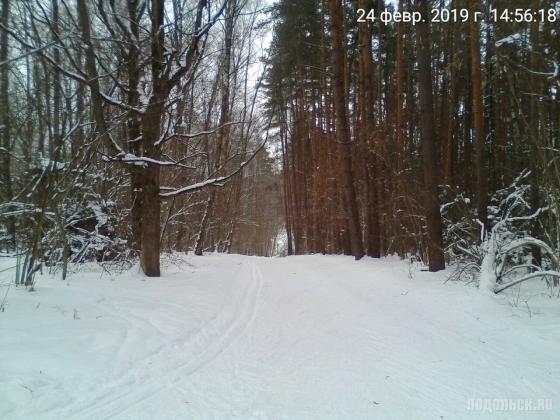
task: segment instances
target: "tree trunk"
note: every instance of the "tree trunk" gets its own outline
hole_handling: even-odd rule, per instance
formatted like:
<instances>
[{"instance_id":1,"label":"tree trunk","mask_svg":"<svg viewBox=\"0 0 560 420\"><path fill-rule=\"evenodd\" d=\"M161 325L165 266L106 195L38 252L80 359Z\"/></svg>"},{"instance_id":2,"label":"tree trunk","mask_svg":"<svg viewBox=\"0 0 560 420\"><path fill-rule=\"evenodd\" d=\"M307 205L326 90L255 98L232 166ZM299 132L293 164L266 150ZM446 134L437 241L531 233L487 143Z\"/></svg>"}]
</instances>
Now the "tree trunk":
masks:
<instances>
[{"instance_id":1,"label":"tree trunk","mask_svg":"<svg viewBox=\"0 0 560 420\"><path fill-rule=\"evenodd\" d=\"M142 218L146 221L141 224L141 242L142 246L140 259L142 268L145 274L150 277L160 277L160 222L161 201L159 196L160 188L159 178L160 170L159 166L152 165L143 169L140 175L139 179L142 190ZM147 135L145 138L150 139ZM152 153L151 157L155 157Z\"/></svg>"},{"instance_id":2,"label":"tree trunk","mask_svg":"<svg viewBox=\"0 0 560 420\"><path fill-rule=\"evenodd\" d=\"M527 126L530 155L528 165L531 171L530 178L531 183L530 200L530 204L533 211L545 206L541 197L541 186L543 169L548 163L543 154L543 149L547 142L542 139L546 136L542 131L539 122L539 115L544 114L538 96L546 97L540 75L536 72L542 72L540 54L533 48L529 57L529 112ZM539 23L535 18L530 27L530 45L538 46L540 36ZM541 248L533 245L532 250L533 265L540 266L542 262L542 257ZM532 222L531 227L531 235L538 238L542 236L542 228L539 220L535 218ZM539 10L541 5L541 0L532 0L531 5L533 10Z\"/></svg>"},{"instance_id":3,"label":"tree trunk","mask_svg":"<svg viewBox=\"0 0 560 420\"><path fill-rule=\"evenodd\" d=\"M445 263L443 249L442 228L437 185L437 169L435 140L436 136L434 123L431 62L429 17L427 4L427 0L419 0L418 5L423 18L417 25L418 59L418 69L421 123L423 164L425 189L424 198L425 211L427 222L429 271L438 271L445 268Z\"/></svg>"},{"instance_id":4,"label":"tree trunk","mask_svg":"<svg viewBox=\"0 0 560 420\"><path fill-rule=\"evenodd\" d=\"M128 18L130 23L129 30L132 37L127 54L128 92L128 103L132 106L137 107L139 103L139 94L138 90L140 78L140 62L139 39L138 4L138 0L128 1ZM130 184L131 206L130 212L131 230L131 237L129 242L133 250L140 254L142 247L142 218L143 200L141 176L142 168L133 165L130 169ZM137 156L142 156L142 144L140 124L140 117L131 111L127 121L128 137L129 152Z\"/></svg>"},{"instance_id":5,"label":"tree trunk","mask_svg":"<svg viewBox=\"0 0 560 420\"><path fill-rule=\"evenodd\" d=\"M351 144L351 139L347 116L344 84L345 78L344 57L345 53L342 30L343 24L343 13L341 0L329 0L329 6L331 22L332 52L333 82L333 87L336 121L336 133L342 160L342 181L345 205L348 218L349 238L352 255L357 259L362 258L364 254L360 222L352 171Z\"/></svg>"},{"instance_id":6,"label":"tree trunk","mask_svg":"<svg viewBox=\"0 0 560 420\"><path fill-rule=\"evenodd\" d=\"M8 64L1 66L0 81L0 127L1 145L3 149L0 153L2 157L1 164L1 178L3 186L2 196L4 201L8 202L12 200L13 196L11 173L11 121L9 95L9 74L10 68ZM2 31L0 37L0 62L8 61L9 55L8 32ZM8 246L14 247L16 231L14 217L9 217L7 221ZM1 21L4 26L9 27L10 5L10 0L2 0L2 10Z\"/></svg>"},{"instance_id":7,"label":"tree trunk","mask_svg":"<svg viewBox=\"0 0 560 420\"><path fill-rule=\"evenodd\" d=\"M477 212L479 220L483 223L486 232L489 230L487 214L488 198L487 186L488 182L487 175L485 149L485 141L484 118L482 86L481 64L480 49L480 38L479 23L472 18L469 23L470 37L471 66L472 88L472 99L475 139L476 161L476 194ZM472 14L479 9L478 0L470 0L469 5Z\"/></svg>"},{"instance_id":8,"label":"tree trunk","mask_svg":"<svg viewBox=\"0 0 560 420\"><path fill-rule=\"evenodd\" d=\"M151 68L153 87L153 91L146 110L141 120L141 131L144 156L155 159L160 159L159 150L155 144L159 139L161 132L162 115L165 109L166 89L163 76L165 36L164 31L164 0L154 0L150 16L151 20ZM141 199L141 212L143 220L141 227L141 254L140 258L142 269L147 276L154 277L160 276L160 250L161 246L160 231L161 219L160 221L161 201L159 196L160 188L160 167L156 165L148 165L142 169L139 179Z\"/></svg>"},{"instance_id":9,"label":"tree trunk","mask_svg":"<svg viewBox=\"0 0 560 420\"><path fill-rule=\"evenodd\" d=\"M459 65L459 50L458 46L459 36L459 25L453 25L450 47L451 47L449 67L448 74L450 91L447 98L447 131L442 133L446 136L444 149L445 153L444 160L444 180L446 184L451 184L455 173L457 160L456 145L456 139L458 127L456 113L458 98L458 84L457 69Z\"/></svg>"},{"instance_id":10,"label":"tree trunk","mask_svg":"<svg viewBox=\"0 0 560 420\"><path fill-rule=\"evenodd\" d=\"M358 31L360 50L361 89L362 91L360 97L362 113L362 134L364 138L362 142L365 149L365 171L366 197L367 207L366 211L367 219L367 255L376 258L380 257L381 253L380 246L380 241L379 210L377 189L379 164L372 135L375 129L374 103L375 103L373 83L372 84L373 67L371 37L370 31L367 22L358 23ZM359 8L367 9L367 0L359 0Z\"/></svg>"}]
</instances>

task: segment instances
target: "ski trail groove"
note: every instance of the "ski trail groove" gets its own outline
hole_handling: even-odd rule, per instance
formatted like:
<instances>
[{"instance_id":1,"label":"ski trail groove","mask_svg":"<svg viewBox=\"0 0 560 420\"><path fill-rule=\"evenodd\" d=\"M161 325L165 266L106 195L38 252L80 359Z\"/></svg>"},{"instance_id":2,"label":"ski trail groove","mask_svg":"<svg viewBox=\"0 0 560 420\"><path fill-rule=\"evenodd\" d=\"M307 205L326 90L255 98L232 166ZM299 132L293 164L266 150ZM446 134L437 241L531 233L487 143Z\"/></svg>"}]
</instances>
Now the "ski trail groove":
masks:
<instances>
[{"instance_id":1,"label":"ski trail groove","mask_svg":"<svg viewBox=\"0 0 560 420\"><path fill-rule=\"evenodd\" d=\"M80 401L67 408L65 417L75 419L103 419L121 415L129 411L141 403L176 385L181 380L191 376L225 352L236 340L245 334L256 317L258 305L263 284L263 277L257 265L244 263L244 267L235 278L231 303L206 325L191 335L173 340L166 346L140 361L143 366L143 373L126 374L116 380L101 393L88 402ZM176 360L178 353L191 359L183 363L169 363L169 360ZM171 345L178 341L183 341L182 345Z\"/></svg>"},{"instance_id":2,"label":"ski trail groove","mask_svg":"<svg viewBox=\"0 0 560 420\"><path fill-rule=\"evenodd\" d=\"M239 285L243 291L242 296L237 298L237 305L234 306L234 316L225 318L217 322L218 326L212 324L209 328L209 338L208 343L205 348L200 349L197 354L200 356L178 367L181 371L174 381L180 380L180 376L189 376L197 371L209 363L225 351L240 337L247 331L256 315L257 304L262 286L262 276L256 275L254 266L253 264L248 286Z\"/></svg>"}]
</instances>

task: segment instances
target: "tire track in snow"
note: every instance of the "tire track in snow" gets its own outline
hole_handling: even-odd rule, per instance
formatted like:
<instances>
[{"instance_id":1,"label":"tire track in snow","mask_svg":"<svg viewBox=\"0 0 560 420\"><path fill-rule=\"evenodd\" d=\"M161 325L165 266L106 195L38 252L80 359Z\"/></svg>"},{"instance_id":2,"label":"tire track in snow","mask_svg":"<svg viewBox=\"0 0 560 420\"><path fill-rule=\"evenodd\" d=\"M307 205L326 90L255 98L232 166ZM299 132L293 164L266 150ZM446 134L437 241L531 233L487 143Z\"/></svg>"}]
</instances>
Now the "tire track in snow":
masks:
<instances>
[{"instance_id":1,"label":"tire track in snow","mask_svg":"<svg viewBox=\"0 0 560 420\"><path fill-rule=\"evenodd\" d=\"M169 343L172 347L166 346L160 351L150 355L142 361L142 372L134 371L119 378L112 384L107 385L107 389L101 395L93 396L93 400L85 404L78 402L67 408L65 418L84 419L100 419L111 418L128 412L139 404L153 398L163 392L175 387L177 383L195 373L225 352L235 341L246 333L256 316L263 283L262 273L256 265L244 263L244 268L236 278L233 288L234 296L227 310L223 310L205 326L186 337L173 340ZM191 358L184 363L167 363L178 354ZM177 341L183 341L182 345L177 345Z\"/></svg>"}]
</instances>

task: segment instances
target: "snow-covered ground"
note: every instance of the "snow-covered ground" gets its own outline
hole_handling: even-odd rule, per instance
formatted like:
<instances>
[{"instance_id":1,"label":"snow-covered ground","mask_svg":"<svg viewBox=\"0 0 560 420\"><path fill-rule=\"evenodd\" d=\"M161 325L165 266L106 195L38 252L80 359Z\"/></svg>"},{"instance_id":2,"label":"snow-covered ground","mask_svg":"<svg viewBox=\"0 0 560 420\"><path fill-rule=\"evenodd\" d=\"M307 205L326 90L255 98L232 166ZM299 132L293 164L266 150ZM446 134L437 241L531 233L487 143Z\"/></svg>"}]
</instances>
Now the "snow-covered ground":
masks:
<instances>
[{"instance_id":1,"label":"snow-covered ground","mask_svg":"<svg viewBox=\"0 0 560 420\"><path fill-rule=\"evenodd\" d=\"M489 297L468 286L444 281L446 275L411 270L407 263L392 259L355 261L344 256L308 256L270 259L229 255L185 256L181 262L167 263L162 279L145 279L136 269L114 277L93 269L75 274L66 282L45 275L38 278L36 292L10 288L5 311L0 313L0 418L5 419L410 419L560 419L560 299L546 295L546 290L527 285L518 296L516 290L504 297ZM7 282L10 270L0 272L1 281ZM10 262L3 257L1 270ZM7 288L1 287L0 302Z\"/></svg>"}]
</instances>

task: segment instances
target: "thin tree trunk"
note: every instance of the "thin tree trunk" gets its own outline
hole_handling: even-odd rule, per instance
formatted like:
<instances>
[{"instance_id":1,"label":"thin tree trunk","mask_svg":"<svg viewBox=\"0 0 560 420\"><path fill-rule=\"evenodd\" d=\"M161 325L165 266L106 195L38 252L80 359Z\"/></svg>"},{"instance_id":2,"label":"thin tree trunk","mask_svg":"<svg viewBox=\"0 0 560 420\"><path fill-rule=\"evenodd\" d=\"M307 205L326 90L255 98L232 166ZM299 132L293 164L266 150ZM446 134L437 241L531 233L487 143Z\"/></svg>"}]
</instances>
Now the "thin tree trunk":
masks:
<instances>
[{"instance_id":1,"label":"thin tree trunk","mask_svg":"<svg viewBox=\"0 0 560 420\"><path fill-rule=\"evenodd\" d=\"M486 164L485 143L484 116L482 86L481 64L480 49L480 36L479 23L472 18L469 23L470 37L471 65L473 113L475 142L476 158L475 168L476 168L476 193L477 213L479 219L483 224L487 232L489 228L487 214L488 198L488 184ZM469 6L472 14L479 9L478 0L470 0Z\"/></svg>"},{"instance_id":2,"label":"thin tree trunk","mask_svg":"<svg viewBox=\"0 0 560 420\"><path fill-rule=\"evenodd\" d=\"M128 4L129 31L132 36L127 55L128 91L128 103L132 106L136 107L139 103L139 94L138 90L140 78L140 66L139 61L140 53L138 45L139 41L138 0L130 0ZM142 247L142 218L143 198L141 180L141 176L142 168L134 165L129 169L130 173L130 184L131 206L130 212L131 230L130 244L132 249L140 254ZM131 111L127 121L128 137L129 139L128 143L129 151L136 156L142 156L142 143L140 121L140 117Z\"/></svg>"},{"instance_id":3,"label":"thin tree trunk","mask_svg":"<svg viewBox=\"0 0 560 420\"><path fill-rule=\"evenodd\" d=\"M227 160L229 140L229 127L222 127L228 122L230 113L230 78L231 60L233 40L233 32L235 20L236 0L227 2L226 10L226 14L225 18L226 22L224 48L224 56L222 61L221 78L221 100L219 125L221 127L218 134L216 153L215 151L214 172L215 176L219 176L222 164ZM209 192L209 196L195 247L195 254L201 256L203 252L209 221L214 209L214 205L216 198L217 191L215 187Z\"/></svg>"},{"instance_id":4,"label":"thin tree trunk","mask_svg":"<svg viewBox=\"0 0 560 420\"><path fill-rule=\"evenodd\" d=\"M403 169L402 165L404 160L404 154L405 150L404 145L404 127L405 123L404 118L404 94L403 90L404 80L404 53L403 30L403 23L399 22L397 25L396 60L396 87L395 104L396 108L395 115L396 115L395 120L396 156L398 177ZM399 11L402 13L404 5L404 0L399 0Z\"/></svg>"},{"instance_id":5,"label":"thin tree trunk","mask_svg":"<svg viewBox=\"0 0 560 420\"><path fill-rule=\"evenodd\" d=\"M62 155L62 139L60 118L61 116L61 75L59 70L55 68L53 71L53 116L52 124L53 128L53 140L50 151L51 159L58 161ZM52 0L52 19L53 39L58 41L59 35L59 13L58 0ZM57 65L61 65L60 50L56 46L53 50L53 60Z\"/></svg>"},{"instance_id":6,"label":"thin tree trunk","mask_svg":"<svg viewBox=\"0 0 560 420\"><path fill-rule=\"evenodd\" d=\"M541 187L543 167L548 163L543 157L543 146L547 143L542 140L543 134L539 122L539 116L544 114L536 95L546 96L543 92L542 83L540 77L536 72L542 71L540 68L540 54L535 50L540 38L539 22L535 19L530 26L530 44L534 46L529 57L529 86L530 90L529 103L529 113L527 121L527 127L529 142L530 158L528 164L531 171L530 177L531 183L530 202L533 212L544 206L541 196ZM531 249L532 253L533 265L540 266L542 262L542 255L541 248L534 245ZM538 238L542 236L542 229L539 220L533 219L531 227L531 235ZM532 0L532 10L540 10L541 0Z\"/></svg>"},{"instance_id":7,"label":"thin tree trunk","mask_svg":"<svg viewBox=\"0 0 560 420\"><path fill-rule=\"evenodd\" d=\"M3 201L8 202L13 199L11 168L11 121L9 95L9 65L6 64L1 66L0 75L0 127L1 145L3 149L0 153L2 157L1 177L3 186ZM8 32L1 31L0 40L0 62L8 61L9 55ZM16 234L15 221L13 217L9 217L7 221L8 247L14 247ZM4 26L9 27L10 5L10 0L2 0L2 10L1 21Z\"/></svg>"},{"instance_id":8,"label":"thin tree trunk","mask_svg":"<svg viewBox=\"0 0 560 420\"><path fill-rule=\"evenodd\" d=\"M451 183L456 169L455 167L457 162L456 155L457 144L456 140L457 132L457 120L456 113L458 97L458 86L457 69L459 65L458 49L459 25L453 25L452 33L450 58L448 74L450 90L447 101L447 132L443 133L446 137L445 145L444 168L444 179L447 184Z\"/></svg>"},{"instance_id":9,"label":"thin tree trunk","mask_svg":"<svg viewBox=\"0 0 560 420\"><path fill-rule=\"evenodd\" d=\"M366 197L367 207L366 211L367 219L367 255L376 258L380 257L381 253L380 246L380 241L379 210L377 189L379 164L375 149L373 134L375 127L374 105L375 101L374 94L374 90L372 81L373 71L371 36L367 22L358 23L358 32L360 48L361 72L361 86L360 105L362 112L363 123L362 124L363 146L365 149L365 171ZM367 0L359 0L359 8L367 9Z\"/></svg>"}]
</instances>

